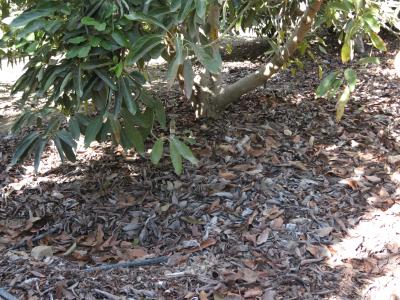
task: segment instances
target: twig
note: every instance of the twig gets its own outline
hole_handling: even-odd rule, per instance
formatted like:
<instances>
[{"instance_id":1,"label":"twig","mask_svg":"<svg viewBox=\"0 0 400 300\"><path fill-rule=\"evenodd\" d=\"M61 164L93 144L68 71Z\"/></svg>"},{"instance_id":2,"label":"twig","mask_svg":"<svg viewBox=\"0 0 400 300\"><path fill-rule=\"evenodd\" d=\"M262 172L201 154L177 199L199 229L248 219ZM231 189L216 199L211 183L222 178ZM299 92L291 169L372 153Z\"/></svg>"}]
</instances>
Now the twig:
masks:
<instances>
[{"instance_id":1,"label":"twig","mask_svg":"<svg viewBox=\"0 0 400 300\"><path fill-rule=\"evenodd\" d=\"M37 237L32 238L32 242L36 242L39 241L47 236L52 234L56 232L61 228L62 228L62 224L57 224L45 232L36 236ZM27 242L27 240L23 240L10 248L10 250L15 250L23 247L26 246Z\"/></svg>"},{"instance_id":2,"label":"twig","mask_svg":"<svg viewBox=\"0 0 400 300\"><path fill-rule=\"evenodd\" d=\"M17 298L6 291L5 289L1 288L0 289L0 298L6 300L18 300Z\"/></svg>"},{"instance_id":3,"label":"twig","mask_svg":"<svg viewBox=\"0 0 400 300\"><path fill-rule=\"evenodd\" d=\"M168 261L169 257L167 256L162 256L158 257L145 259L132 260L127 262L112 264L106 265L102 265L97 267L89 268L83 270L81 271L87 272L91 272L108 270L122 268L126 268L144 266L154 265L164 263Z\"/></svg>"},{"instance_id":4,"label":"twig","mask_svg":"<svg viewBox=\"0 0 400 300\"><path fill-rule=\"evenodd\" d=\"M119 300L122 299L118 296L116 296L112 294L98 289L94 289L95 292L102 295L103 296L111 300Z\"/></svg>"}]
</instances>

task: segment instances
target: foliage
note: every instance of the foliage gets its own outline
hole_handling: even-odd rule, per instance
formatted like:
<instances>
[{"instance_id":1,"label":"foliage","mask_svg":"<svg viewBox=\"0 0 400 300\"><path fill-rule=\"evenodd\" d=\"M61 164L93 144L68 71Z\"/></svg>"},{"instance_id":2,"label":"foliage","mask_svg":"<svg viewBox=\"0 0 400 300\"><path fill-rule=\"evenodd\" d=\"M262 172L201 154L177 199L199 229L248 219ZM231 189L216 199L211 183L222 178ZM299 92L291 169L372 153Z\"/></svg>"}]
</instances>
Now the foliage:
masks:
<instances>
[{"instance_id":1,"label":"foliage","mask_svg":"<svg viewBox=\"0 0 400 300\"><path fill-rule=\"evenodd\" d=\"M16 132L24 127L29 126L35 129L23 139L15 153L13 163L20 162L31 153L35 152L35 166L37 170L45 145L52 140L62 159L75 160L75 151L79 137L83 134L85 146L89 146L95 140L100 142L110 140L128 150L132 148L145 157L148 141L155 139L150 158L156 165L162 157L165 141L169 142L169 155L176 173L182 173L182 158L194 163L198 163L190 149L176 131L174 122L170 122L169 131L163 103L143 87L148 79L146 68L150 60L162 56L168 63L167 80L170 86L178 77L182 81L183 91L187 98L191 97L194 81L193 63L198 61L209 73L220 74L221 58L215 47L219 37L239 29L252 29L270 40L272 54L287 39L307 5L307 1L215 0L98 0L78 1L40 0L15 2L16 17L4 19L2 25L3 37L0 47L0 55L11 60L29 57L24 73L14 85L12 93L22 92L21 104L31 107L17 121L12 130ZM342 63L347 63L354 58L354 41L359 34L365 34L375 48L385 50L385 44L378 34L382 24L396 24L396 12L385 7L386 18L382 18L380 1L347 0L343 1L328 1L315 22L314 34L318 28L332 28L340 33ZM357 80L355 72L348 67L341 76L339 70L326 76L317 90L317 96L334 95L342 86L343 92L339 95L337 118L341 118ZM318 41L320 51L324 51L324 38L310 38L300 46L300 53L314 56L309 42ZM221 21L222 34L209 22L212 7L222 8ZM370 64L375 58L363 58ZM301 65L301 60L295 58L296 65Z\"/></svg>"}]
</instances>

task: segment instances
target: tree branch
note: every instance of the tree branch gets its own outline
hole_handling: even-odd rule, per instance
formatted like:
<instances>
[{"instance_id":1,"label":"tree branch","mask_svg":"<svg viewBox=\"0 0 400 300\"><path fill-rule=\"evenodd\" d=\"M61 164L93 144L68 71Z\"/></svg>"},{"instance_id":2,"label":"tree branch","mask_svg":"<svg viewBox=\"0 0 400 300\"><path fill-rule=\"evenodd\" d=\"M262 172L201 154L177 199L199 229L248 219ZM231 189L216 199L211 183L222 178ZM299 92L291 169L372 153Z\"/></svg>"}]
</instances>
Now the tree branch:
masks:
<instances>
[{"instance_id":1,"label":"tree branch","mask_svg":"<svg viewBox=\"0 0 400 300\"><path fill-rule=\"evenodd\" d=\"M283 65L287 62L297 49L299 45L304 39L305 35L310 31L313 21L323 2L323 0L315 0L306 10L288 41L284 45L279 48L279 50L272 58L269 62L261 67L255 72L222 89L221 93L215 98L215 104L218 110L222 110L231 103L238 101L242 95L247 93L253 90L267 81L276 73L280 70Z\"/></svg>"}]
</instances>

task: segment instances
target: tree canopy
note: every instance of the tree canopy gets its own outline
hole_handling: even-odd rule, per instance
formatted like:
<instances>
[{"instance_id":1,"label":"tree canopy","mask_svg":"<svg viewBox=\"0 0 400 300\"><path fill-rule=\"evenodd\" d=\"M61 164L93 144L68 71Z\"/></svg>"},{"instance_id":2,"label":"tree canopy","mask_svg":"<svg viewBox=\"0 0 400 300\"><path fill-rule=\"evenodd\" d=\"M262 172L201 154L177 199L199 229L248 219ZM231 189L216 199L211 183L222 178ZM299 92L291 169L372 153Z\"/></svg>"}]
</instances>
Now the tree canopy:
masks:
<instances>
[{"instance_id":1,"label":"tree canopy","mask_svg":"<svg viewBox=\"0 0 400 300\"><path fill-rule=\"evenodd\" d=\"M261 85L282 68L301 65L305 56L315 57L317 50L326 53L326 39L333 34L340 45L340 56L344 68L327 74L320 67L319 75L322 80L315 93L319 97L337 97L337 120L340 120L357 82L356 72L346 65L356 58L356 43L363 40L379 51L386 51L386 45L380 34L382 26L396 33L400 30L399 16L400 1L381 1L359 0L332 1L188 0L90 0L86 1L70 0L9 1L1 0L0 4L2 17L0 55L12 63L20 59L27 59L24 73L13 86L11 93L21 93L21 104L28 107L12 128L13 133L27 126L34 126L19 144L13 159L14 165L34 152L35 168L39 167L41 156L48 142L52 140L62 159L75 160L75 151L79 137L83 134L85 146L90 146L91 142L110 140L127 150L132 148L145 157L148 141L154 141L149 157L156 165L162 157L165 143L169 143L169 154L176 173L182 173L182 158L196 164L197 160L189 149L190 138L176 135L174 122L167 117L163 103L143 86L148 79L147 67L151 59L162 57L169 64L166 78L169 87L177 80L184 97L192 103L198 116L216 117L230 104L240 100L241 96ZM222 82L221 69L220 41L228 34L234 34L241 30L252 30L271 44L265 64L257 71L229 85ZM378 59L367 54L359 58L359 64L378 64ZM199 75L193 70L197 63L203 70Z\"/></svg>"}]
</instances>

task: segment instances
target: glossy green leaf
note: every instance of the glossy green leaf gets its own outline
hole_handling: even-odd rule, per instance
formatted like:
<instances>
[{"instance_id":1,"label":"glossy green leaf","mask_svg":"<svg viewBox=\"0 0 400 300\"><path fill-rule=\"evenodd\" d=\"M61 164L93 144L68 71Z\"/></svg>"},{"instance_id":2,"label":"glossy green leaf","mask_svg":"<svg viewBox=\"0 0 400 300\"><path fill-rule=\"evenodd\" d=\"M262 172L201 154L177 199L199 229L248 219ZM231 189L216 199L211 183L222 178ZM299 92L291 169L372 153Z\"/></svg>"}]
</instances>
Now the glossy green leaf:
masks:
<instances>
[{"instance_id":1,"label":"glossy green leaf","mask_svg":"<svg viewBox=\"0 0 400 300\"><path fill-rule=\"evenodd\" d=\"M43 138L39 138L37 142L37 146L35 154L34 163L34 167L35 173L37 173L39 169L41 160L45 147L48 142L48 140Z\"/></svg>"},{"instance_id":2,"label":"glossy green leaf","mask_svg":"<svg viewBox=\"0 0 400 300\"><path fill-rule=\"evenodd\" d=\"M198 163L198 161L193 154L190 148L185 144L175 137L174 136L171 140L171 143L173 143L178 151L182 157L189 161L193 164L197 165Z\"/></svg>"},{"instance_id":3,"label":"glossy green leaf","mask_svg":"<svg viewBox=\"0 0 400 300\"><path fill-rule=\"evenodd\" d=\"M345 108L350 98L350 87L348 86L346 86L343 92L339 97L336 107L336 120L339 122L341 119L343 117Z\"/></svg>"},{"instance_id":4,"label":"glossy green leaf","mask_svg":"<svg viewBox=\"0 0 400 300\"><path fill-rule=\"evenodd\" d=\"M92 141L93 142L95 140L97 135L102 127L103 123L103 116L98 116L90 122L87 127L85 133L85 139L84 141L85 147L89 147Z\"/></svg>"},{"instance_id":5,"label":"glossy green leaf","mask_svg":"<svg viewBox=\"0 0 400 300\"><path fill-rule=\"evenodd\" d=\"M321 97L325 96L330 89L332 89L332 86L337 76L337 74L336 72L332 72L326 76L321 82L316 91L316 95L317 97Z\"/></svg>"},{"instance_id":6,"label":"glossy green leaf","mask_svg":"<svg viewBox=\"0 0 400 300\"><path fill-rule=\"evenodd\" d=\"M374 47L381 51L386 51L386 45L384 41L383 41L381 37L374 32L373 31L369 31L368 33L371 39L371 41Z\"/></svg>"},{"instance_id":7,"label":"glossy green leaf","mask_svg":"<svg viewBox=\"0 0 400 300\"><path fill-rule=\"evenodd\" d=\"M182 157L174 143L171 140L169 146L170 154L170 158L174 168L175 172L177 175L181 175L183 168Z\"/></svg>"},{"instance_id":8,"label":"glossy green leaf","mask_svg":"<svg viewBox=\"0 0 400 300\"><path fill-rule=\"evenodd\" d=\"M187 100L191 98L194 81L194 74L192 64L190 60L188 59L184 61L183 67L184 85L184 89Z\"/></svg>"},{"instance_id":9,"label":"glossy green leaf","mask_svg":"<svg viewBox=\"0 0 400 300\"><path fill-rule=\"evenodd\" d=\"M152 149L151 156L151 160L153 164L157 165L159 162L162 156L164 146L164 142L162 138L159 138L154 144Z\"/></svg>"},{"instance_id":10,"label":"glossy green leaf","mask_svg":"<svg viewBox=\"0 0 400 300\"><path fill-rule=\"evenodd\" d=\"M356 84L357 80L357 76L356 72L352 69L349 68L345 70L344 73L345 78L349 86L350 90L350 92L353 92L355 89Z\"/></svg>"},{"instance_id":11,"label":"glossy green leaf","mask_svg":"<svg viewBox=\"0 0 400 300\"><path fill-rule=\"evenodd\" d=\"M34 9L23 13L14 19L10 24L11 27L21 27L26 25L32 21L42 17L48 16L52 14L53 14L56 9L54 8L47 8L45 9Z\"/></svg>"},{"instance_id":12,"label":"glossy green leaf","mask_svg":"<svg viewBox=\"0 0 400 300\"><path fill-rule=\"evenodd\" d=\"M10 165L14 165L20 161L25 158L25 157L28 153L30 148L31 148L39 137L41 135L37 132L33 132L29 134L18 144L13 157Z\"/></svg>"}]
</instances>

